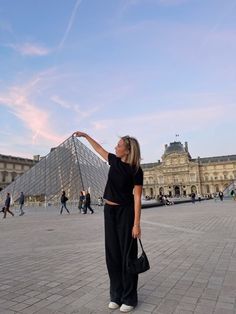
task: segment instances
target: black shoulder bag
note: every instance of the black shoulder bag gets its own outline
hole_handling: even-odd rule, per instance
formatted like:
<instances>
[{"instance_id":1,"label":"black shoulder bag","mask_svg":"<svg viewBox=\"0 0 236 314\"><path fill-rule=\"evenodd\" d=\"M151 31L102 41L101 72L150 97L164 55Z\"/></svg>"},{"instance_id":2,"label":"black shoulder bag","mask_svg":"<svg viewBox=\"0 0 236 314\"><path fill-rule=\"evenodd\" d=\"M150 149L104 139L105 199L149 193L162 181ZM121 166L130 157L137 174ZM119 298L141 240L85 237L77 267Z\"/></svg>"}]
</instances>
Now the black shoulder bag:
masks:
<instances>
[{"instance_id":1,"label":"black shoulder bag","mask_svg":"<svg viewBox=\"0 0 236 314\"><path fill-rule=\"evenodd\" d=\"M126 261L127 272L133 274L137 274L142 273L150 269L150 265L146 254L143 248L142 244L141 239L138 239L142 250L142 252L140 256L136 258L132 258L130 257L130 253L133 243L134 238L132 240L127 254Z\"/></svg>"}]
</instances>

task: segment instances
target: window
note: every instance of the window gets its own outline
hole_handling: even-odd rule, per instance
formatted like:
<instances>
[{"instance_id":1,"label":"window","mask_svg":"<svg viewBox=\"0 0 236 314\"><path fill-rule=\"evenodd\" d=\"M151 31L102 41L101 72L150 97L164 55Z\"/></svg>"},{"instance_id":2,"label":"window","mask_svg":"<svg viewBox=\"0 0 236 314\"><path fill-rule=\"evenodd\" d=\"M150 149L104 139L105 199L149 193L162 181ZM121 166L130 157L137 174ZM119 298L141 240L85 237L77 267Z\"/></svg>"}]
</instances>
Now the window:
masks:
<instances>
[{"instance_id":1,"label":"window","mask_svg":"<svg viewBox=\"0 0 236 314\"><path fill-rule=\"evenodd\" d=\"M178 183L178 181L179 181L177 176L174 176L174 183Z\"/></svg>"},{"instance_id":2,"label":"window","mask_svg":"<svg viewBox=\"0 0 236 314\"><path fill-rule=\"evenodd\" d=\"M178 164L178 159L174 158L172 163L174 164Z\"/></svg>"},{"instance_id":3,"label":"window","mask_svg":"<svg viewBox=\"0 0 236 314\"><path fill-rule=\"evenodd\" d=\"M196 174L192 173L190 173L190 181L192 182L196 181Z\"/></svg>"}]
</instances>

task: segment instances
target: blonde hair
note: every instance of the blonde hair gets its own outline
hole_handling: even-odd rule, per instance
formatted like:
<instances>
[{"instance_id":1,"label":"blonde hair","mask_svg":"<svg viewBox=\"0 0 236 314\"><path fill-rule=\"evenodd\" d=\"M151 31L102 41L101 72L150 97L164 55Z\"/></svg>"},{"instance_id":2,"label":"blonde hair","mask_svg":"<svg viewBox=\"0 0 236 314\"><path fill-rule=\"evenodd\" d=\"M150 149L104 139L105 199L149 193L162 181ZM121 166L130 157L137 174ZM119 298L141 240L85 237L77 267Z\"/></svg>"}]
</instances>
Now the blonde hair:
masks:
<instances>
[{"instance_id":1,"label":"blonde hair","mask_svg":"<svg viewBox=\"0 0 236 314\"><path fill-rule=\"evenodd\" d=\"M141 157L140 146L136 138L135 138L127 135L120 138L124 141L126 147L129 152L126 162L137 169L139 168L141 160Z\"/></svg>"}]
</instances>

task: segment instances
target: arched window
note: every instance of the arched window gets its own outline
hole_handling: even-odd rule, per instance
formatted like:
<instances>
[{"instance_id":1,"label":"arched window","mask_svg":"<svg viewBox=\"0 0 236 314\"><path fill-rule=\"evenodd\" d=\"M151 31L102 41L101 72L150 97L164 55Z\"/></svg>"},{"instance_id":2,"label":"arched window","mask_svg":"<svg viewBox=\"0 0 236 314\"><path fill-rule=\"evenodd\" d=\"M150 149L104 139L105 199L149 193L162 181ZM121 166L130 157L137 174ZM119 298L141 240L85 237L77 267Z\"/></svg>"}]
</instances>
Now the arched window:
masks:
<instances>
[{"instance_id":1,"label":"arched window","mask_svg":"<svg viewBox=\"0 0 236 314\"><path fill-rule=\"evenodd\" d=\"M179 186L175 186L174 188L175 194L176 197L180 196L180 190Z\"/></svg>"},{"instance_id":2,"label":"arched window","mask_svg":"<svg viewBox=\"0 0 236 314\"><path fill-rule=\"evenodd\" d=\"M195 185L191 186L191 193L197 193L197 189Z\"/></svg>"}]
</instances>

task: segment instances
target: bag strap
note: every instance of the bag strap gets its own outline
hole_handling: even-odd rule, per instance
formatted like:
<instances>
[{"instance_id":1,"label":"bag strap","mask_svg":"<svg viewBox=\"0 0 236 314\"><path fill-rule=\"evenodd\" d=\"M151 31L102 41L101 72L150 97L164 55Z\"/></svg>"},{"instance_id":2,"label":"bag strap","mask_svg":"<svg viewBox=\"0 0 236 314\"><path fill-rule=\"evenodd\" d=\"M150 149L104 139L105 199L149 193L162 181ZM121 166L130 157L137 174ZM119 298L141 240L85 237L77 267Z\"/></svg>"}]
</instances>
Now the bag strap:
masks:
<instances>
[{"instance_id":1,"label":"bag strap","mask_svg":"<svg viewBox=\"0 0 236 314\"><path fill-rule=\"evenodd\" d=\"M144 251L143 246L140 238L138 238L142 251L143 253Z\"/></svg>"},{"instance_id":2,"label":"bag strap","mask_svg":"<svg viewBox=\"0 0 236 314\"><path fill-rule=\"evenodd\" d=\"M128 257L133 244L134 239L132 236L132 238L127 254ZM138 238L142 251L143 253L144 251L143 246L140 238Z\"/></svg>"}]
</instances>

